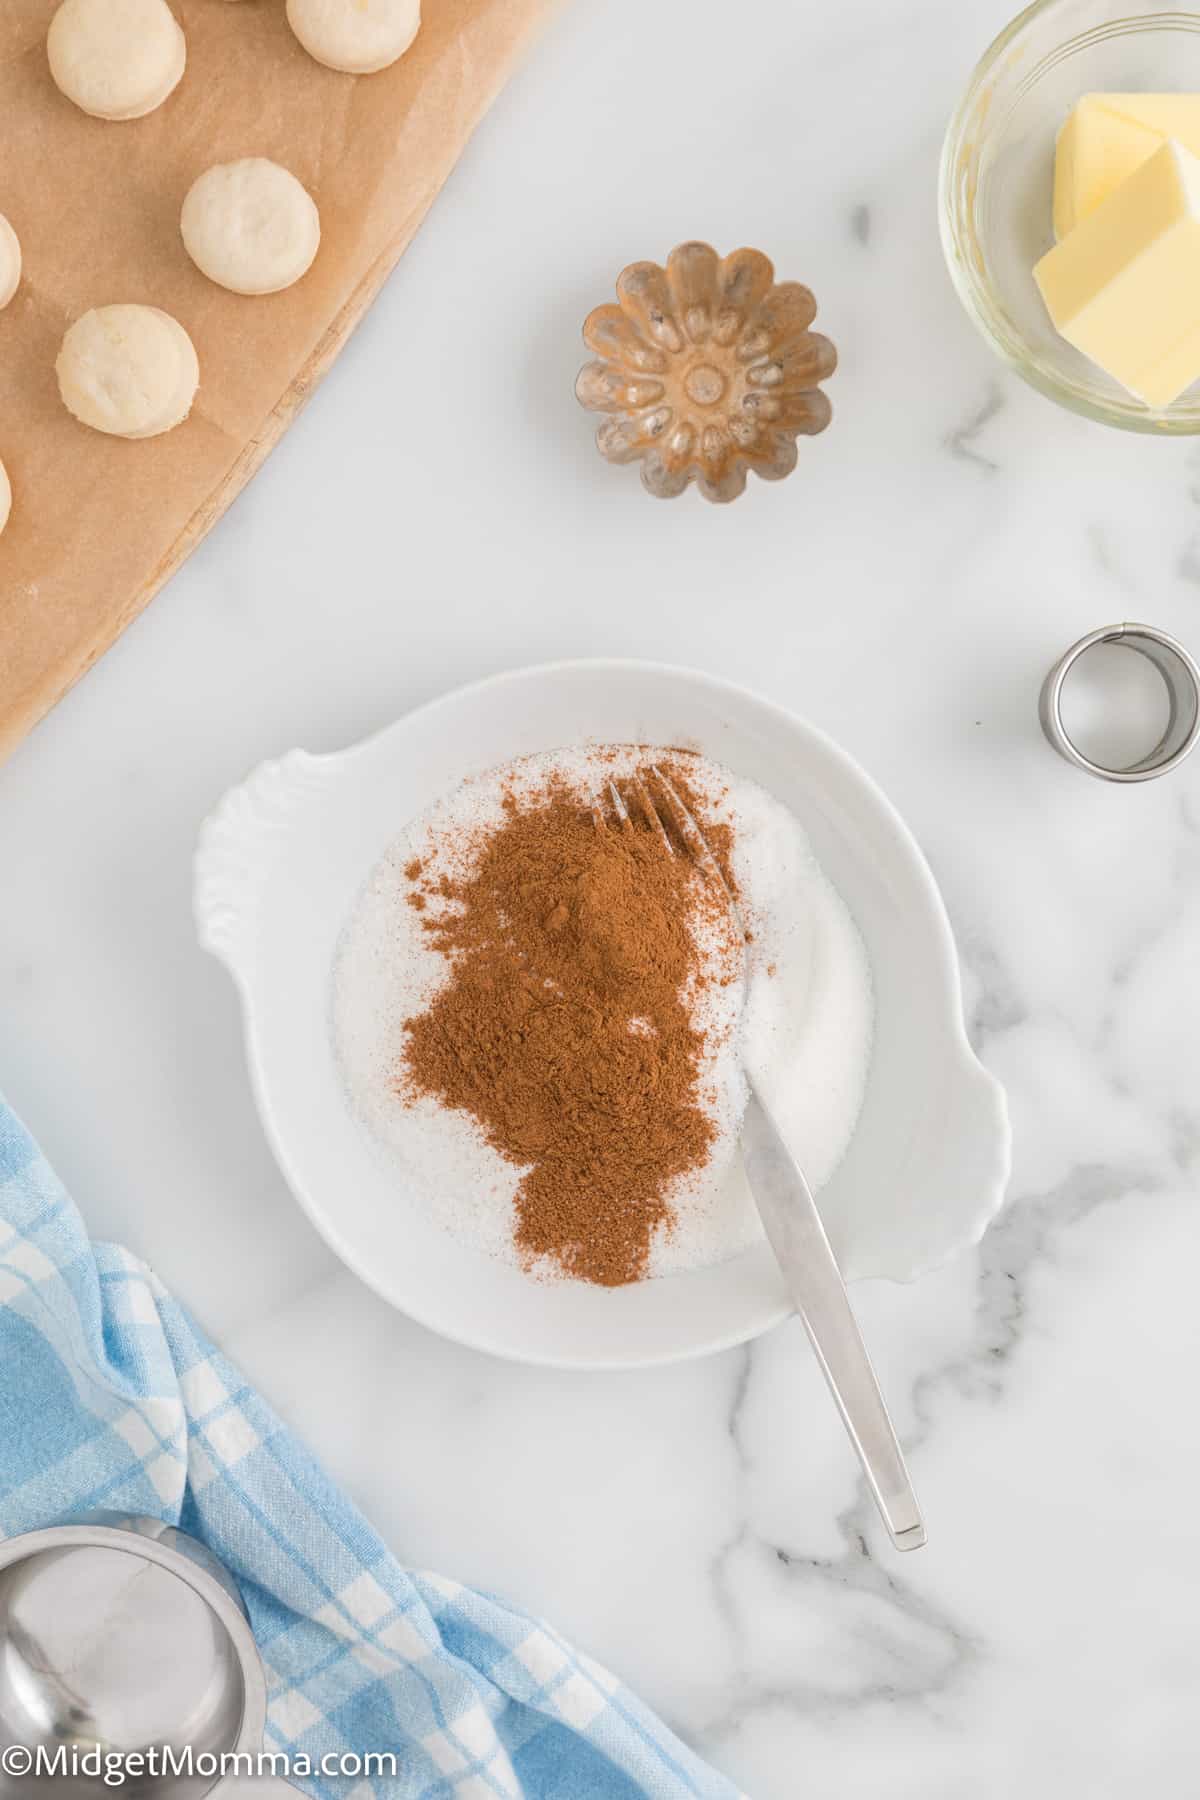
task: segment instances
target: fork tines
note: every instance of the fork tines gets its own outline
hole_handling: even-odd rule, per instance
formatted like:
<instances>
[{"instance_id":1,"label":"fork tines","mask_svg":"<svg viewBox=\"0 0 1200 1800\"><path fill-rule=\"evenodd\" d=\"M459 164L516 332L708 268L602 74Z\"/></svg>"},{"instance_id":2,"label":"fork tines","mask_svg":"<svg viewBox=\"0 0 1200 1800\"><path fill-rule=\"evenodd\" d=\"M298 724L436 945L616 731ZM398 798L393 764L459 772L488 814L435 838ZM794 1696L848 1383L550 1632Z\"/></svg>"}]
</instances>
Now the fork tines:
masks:
<instances>
[{"instance_id":1,"label":"fork tines","mask_svg":"<svg viewBox=\"0 0 1200 1800\"><path fill-rule=\"evenodd\" d=\"M651 771L660 787L668 805L672 821L690 856L705 875L718 881L722 887L726 885L718 864L699 826L668 778L657 765L652 765Z\"/></svg>"},{"instance_id":2,"label":"fork tines","mask_svg":"<svg viewBox=\"0 0 1200 1800\"><path fill-rule=\"evenodd\" d=\"M626 779L624 795L615 780L606 782L606 793L620 828L627 834L636 830L633 809L637 811L668 854L677 854L668 825L672 827L683 849L704 875L725 885L720 869L696 820L667 776L658 765L650 765L649 773L661 795L657 803L644 775L639 772ZM603 793L591 809L597 829L609 828Z\"/></svg>"}]
</instances>

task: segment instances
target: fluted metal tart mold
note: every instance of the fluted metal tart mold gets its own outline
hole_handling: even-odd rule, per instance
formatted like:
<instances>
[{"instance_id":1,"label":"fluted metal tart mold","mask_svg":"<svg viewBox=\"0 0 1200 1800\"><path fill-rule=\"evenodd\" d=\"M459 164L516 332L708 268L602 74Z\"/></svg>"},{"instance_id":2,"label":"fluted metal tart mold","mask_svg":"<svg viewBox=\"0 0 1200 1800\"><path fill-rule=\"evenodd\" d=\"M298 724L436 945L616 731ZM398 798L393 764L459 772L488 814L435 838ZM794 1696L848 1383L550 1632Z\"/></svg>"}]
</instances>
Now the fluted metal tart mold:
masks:
<instances>
[{"instance_id":1,"label":"fluted metal tart mold","mask_svg":"<svg viewBox=\"0 0 1200 1800\"><path fill-rule=\"evenodd\" d=\"M596 434L597 448L610 463L640 462L643 486L660 499L677 496L694 482L707 500L727 503L743 493L749 471L768 481L784 479L798 463L797 437L819 434L830 423L831 405L820 384L835 371L837 356L831 340L810 329L818 307L811 291L799 282L775 283L773 262L760 251L743 247L722 258L705 242L686 242L672 251L665 268L647 260L628 265L617 278L617 303L598 306L585 321L582 337L595 358L580 369L576 395L585 408L606 415Z\"/></svg>"}]
</instances>

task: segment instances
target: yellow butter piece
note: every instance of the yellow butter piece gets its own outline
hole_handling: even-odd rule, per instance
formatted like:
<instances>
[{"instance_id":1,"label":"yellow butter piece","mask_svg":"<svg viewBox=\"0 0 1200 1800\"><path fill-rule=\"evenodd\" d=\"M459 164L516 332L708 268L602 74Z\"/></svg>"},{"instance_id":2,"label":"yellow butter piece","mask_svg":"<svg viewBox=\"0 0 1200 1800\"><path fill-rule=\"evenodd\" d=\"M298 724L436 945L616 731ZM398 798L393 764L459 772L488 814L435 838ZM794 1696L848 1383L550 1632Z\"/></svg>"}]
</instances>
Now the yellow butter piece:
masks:
<instances>
[{"instance_id":1,"label":"yellow butter piece","mask_svg":"<svg viewBox=\"0 0 1200 1800\"><path fill-rule=\"evenodd\" d=\"M1195 154L1200 155L1200 93L1107 93L1091 96L1109 111L1130 122L1155 132L1162 138L1174 138Z\"/></svg>"},{"instance_id":2,"label":"yellow butter piece","mask_svg":"<svg viewBox=\"0 0 1200 1800\"><path fill-rule=\"evenodd\" d=\"M1099 205L1130 174L1153 155L1165 139L1159 134L1136 121L1123 119L1102 104L1103 96L1085 96L1076 106L1058 136L1055 159L1053 220L1056 237L1061 240Z\"/></svg>"},{"instance_id":3,"label":"yellow butter piece","mask_svg":"<svg viewBox=\"0 0 1200 1800\"><path fill-rule=\"evenodd\" d=\"M1200 157L1200 95L1187 93L1097 93L1083 95L1060 132L1056 148L1054 192L1054 227L1057 238L1062 239L1170 137Z\"/></svg>"},{"instance_id":4,"label":"yellow butter piece","mask_svg":"<svg viewBox=\"0 0 1200 1800\"><path fill-rule=\"evenodd\" d=\"M1166 141L1037 264L1033 274L1057 331L1110 375L1155 409L1165 407L1200 375L1200 158L1173 140Z\"/></svg>"}]
</instances>

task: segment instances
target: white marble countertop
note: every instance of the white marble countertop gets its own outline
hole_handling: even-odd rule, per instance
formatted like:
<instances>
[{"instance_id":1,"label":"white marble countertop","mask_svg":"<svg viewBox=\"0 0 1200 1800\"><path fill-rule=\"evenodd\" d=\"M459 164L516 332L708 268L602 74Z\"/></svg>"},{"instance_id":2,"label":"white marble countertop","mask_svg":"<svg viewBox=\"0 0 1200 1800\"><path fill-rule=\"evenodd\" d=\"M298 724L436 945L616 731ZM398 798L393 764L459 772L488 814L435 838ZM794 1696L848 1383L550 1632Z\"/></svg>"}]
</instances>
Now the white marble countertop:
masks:
<instances>
[{"instance_id":1,"label":"white marble countertop","mask_svg":"<svg viewBox=\"0 0 1200 1800\"><path fill-rule=\"evenodd\" d=\"M1200 462L1187 444L1130 439L1060 413L999 368L957 307L936 243L935 171L942 126L976 56L1005 19L1004 0L801 8L786 0L571 0L485 123L381 299L286 442L166 592L1 771L0 1081L72 1188L92 1228L145 1254L345 1484L405 1560L509 1593L608 1662L758 1800L939 1800L1194 1791L1200 1551L1189 1490L1200 1475L1197 1148L1200 1143L1200 758L1170 780L1124 790L1089 782L1051 756L1034 715L1041 674L1072 637L1115 618L1141 615L1199 644ZM294 1205L263 1141L247 1086L232 985L192 937L188 866L199 819L255 761L289 747L336 748L462 680L531 660L611 652L691 663L751 685L823 726L881 780L916 832L942 885L960 944L973 1041L1009 1090L1017 1146L1010 1205L979 1251L910 1289L857 1289L928 1516L929 1548L900 1560L884 1544L798 1325L736 1353L633 1377L511 1368L428 1336L345 1274ZM581 320L624 264L693 236L769 249L782 276L809 281L842 355L831 431L802 448L798 474L720 510L692 495L661 504L596 456L572 394Z\"/></svg>"}]
</instances>

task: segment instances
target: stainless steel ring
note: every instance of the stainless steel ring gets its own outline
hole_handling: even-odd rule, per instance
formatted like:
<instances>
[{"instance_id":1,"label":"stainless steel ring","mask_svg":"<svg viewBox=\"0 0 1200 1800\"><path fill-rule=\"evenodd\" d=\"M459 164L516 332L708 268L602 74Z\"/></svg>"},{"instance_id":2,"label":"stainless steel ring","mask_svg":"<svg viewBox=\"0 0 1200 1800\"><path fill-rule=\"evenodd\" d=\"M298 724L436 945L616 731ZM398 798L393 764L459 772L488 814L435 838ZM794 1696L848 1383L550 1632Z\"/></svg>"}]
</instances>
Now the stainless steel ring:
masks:
<instances>
[{"instance_id":1,"label":"stainless steel ring","mask_svg":"<svg viewBox=\"0 0 1200 1800\"><path fill-rule=\"evenodd\" d=\"M1123 622L1096 630L1074 643L1050 671L1042 687L1039 710L1043 730L1052 747L1074 766L1103 780L1124 783L1145 781L1169 772L1186 758L1200 736L1200 668L1184 647L1167 633L1143 623ZM1062 719L1061 700L1065 681L1079 658L1098 644L1116 644L1139 653L1152 663L1163 680L1169 699L1168 723L1156 746L1129 767L1114 769L1089 759L1071 740Z\"/></svg>"},{"instance_id":2,"label":"stainless steel ring","mask_svg":"<svg viewBox=\"0 0 1200 1800\"><path fill-rule=\"evenodd\" d=\"M140 1800L200 1800L215 1788L221 1754L253 1756L263 1748L267 1693L264 1667L233 1580L215 1557L186 1533L150 1519L98 1514L91 1522L24 1533L0 1543L0 1751L27 1753L21 1767L6 1760L0 1772L0 1800L73 1800L121 1791L107 1777L35 1768L34 1756L68 1746L120 1756L170 1748L176 1762L141 1769L128 1785ZM191 1773L181 1763L184 1752L212 1759L212 1773L202 1761ZM132 1571L113 1588L112 1569L126 1559Z\"/></svg>"}]
</instances>

